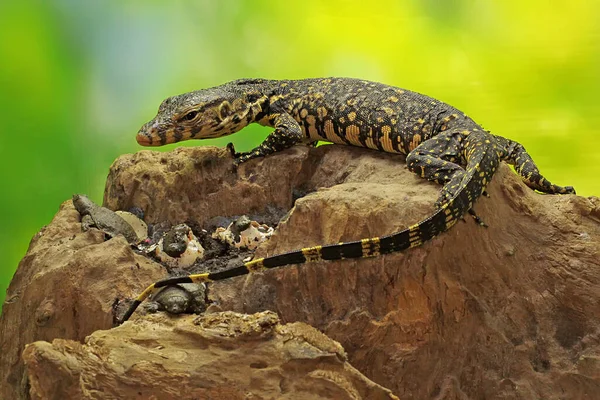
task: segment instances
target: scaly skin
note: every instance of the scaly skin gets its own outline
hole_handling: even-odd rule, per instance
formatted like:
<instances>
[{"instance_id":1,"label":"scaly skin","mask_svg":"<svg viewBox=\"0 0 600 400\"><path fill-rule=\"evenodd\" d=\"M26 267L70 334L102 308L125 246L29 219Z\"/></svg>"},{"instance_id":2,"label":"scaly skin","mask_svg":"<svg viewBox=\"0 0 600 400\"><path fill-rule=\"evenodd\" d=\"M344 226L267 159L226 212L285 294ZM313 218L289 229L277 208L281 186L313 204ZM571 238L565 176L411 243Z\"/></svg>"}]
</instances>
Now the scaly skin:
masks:
<instances>
[{"instance_id":1,"label":"scaly skin","mask_svg":"<svg viewBox=\"0 0 600 400\"><path fill-rule=\"evenodd\" d=\"M87 230L90 226L99 229L111 237L115 237L122 234L130 244L136 244L138 240L137 234L130 224L117 214L111 210L97 205L85 195L74 194L72 201L74 206L82 217L82 226L83 230ZM89 227L85 219L90 218Z\"/></svg>"},{"instance_id":2,"label":"scaly skin","mask_svg":"<svg viewBox=\"0 0 600 400\"><path fill-rule=\"evenodd\" d=\"M123 318L127 320L141 302L156 288L178 283L215 281L279 266L345 258L370 257L415 247L449 229L469 211L482 226L471 207L484 190L502 160L513 165L529 188L551 194L575 193L574 188L554 185L541 175L530 156L521 144L487 132L471 119L454 107L424 95L378 83L348 78L322 78L324 79L284 80L242 79L211 88L188 93L166 99L161 105L155 118L143 126L137 135L138 144L149 146L158 146L189 139L215 138L235 133L252 122L275 128L262 144L248 153L237 153L230 143L235 166L254 158L265 156L300 143L312 144L322 141L370 148L386 152L405 154L408 168L422 177L443 185L436 204L437 212L405 230L380 237L368 238L352 242L312 247L250 261L241 266L225 271L170 278L155 283L146 289L134 302Z\"/></svg>"}]
</instances>

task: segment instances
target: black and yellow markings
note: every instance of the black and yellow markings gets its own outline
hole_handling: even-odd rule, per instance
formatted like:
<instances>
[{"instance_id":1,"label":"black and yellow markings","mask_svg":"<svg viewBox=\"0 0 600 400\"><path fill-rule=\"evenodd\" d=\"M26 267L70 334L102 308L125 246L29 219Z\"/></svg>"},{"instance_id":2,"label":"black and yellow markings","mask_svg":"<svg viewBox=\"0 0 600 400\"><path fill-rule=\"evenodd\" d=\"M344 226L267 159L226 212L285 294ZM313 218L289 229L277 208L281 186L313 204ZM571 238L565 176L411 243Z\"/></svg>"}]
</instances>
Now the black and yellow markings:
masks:
<instances>
[{"instance_id":1,"label":"black and yellow markings","mask_svg":"<svg viewBox=\"0 0 600 400\"><path fill-rule=\"evenodd\" d=\"M541 175L530 156L519 143L486 132L464 114L448 105L422 95L378 83L344 78L327 78L290 81L244 80L231 82L220 86L169 98L161 104L158 115L138 132L139 144L154 145L170 143L191 138L217 137L236 132L253 121L276 129L258 148L237 157L234 162L239 164L257 156L282 150L307 139L365 147L387 152L408 154L409 168L423 177L444 185L436 205L440 207L434 214L402 231L388 235L335 244L309 247L250 261L229 270L170 278L152 284L135 299L123 318L127 320L139 304L157 288L178 283L217 281L286 265L350 258L370 257L416 247L451 227L467 213L488 184L501 160L509 161L530 187L548 193L574 193L574 188L553 185ZM187 122L182 119L191 109L197 111ZM454 163L458 163L467 170L458 174ZM242 92L239 85L246 85L247 93ZM423 143L422 151L412 152ZM190 101L200 98L202 102Z\"/></svg>"},{"instance_id":2,"label":"black and yellow markings","mask_svg":"<svg viewBox=\"0 0 600 400\"><path fill-rule=\"evenodd\" d=\"M411 151L415 149L421 142L422 138L420 134L414 134L411 139L409 143L409 151Z\"/></svg>"},{"instance_id":3,"label":"black and yellow markings","mask_svg":"<svg viewBox=\"0 0 600 400\"><path fill-rule=\"evenodd\" d=\"M378 144L376 141L377 138L374 135L374 131L372 127L369 127L369 128L365 142L366 147L367 147L371 149L378 149Z\"/></svg>"},{"instance_id":4,"label":"black and yellow markings","mask_svg":"<svg viewBox=\"0 0 600 400\"><path fill-rule=\"evenodd\" d=\"M360 129L357 125L352 124L345 127L345 131L346 139L353 145L362 147L362 144L359 139Z\"/></svg>"},{"instance_id":5,"label":"black and yellow markings","mask_svg":"<svg viewBox=\"0 0 600 400\"><path fill-rule=\"evenodd\" d=\"M327 108L321 106L317 108L317 114L319 119L324 119L328 114Z\"/></svg>"},{"instance_id":6,"label":"black and yellow markings","mask_svg":"<svg viewBox=\"0 0 600 400\"><path fill-rule=\"evenodd\" d=\"M405 143L403 139L403 136L399 134L396 134L395 137L395 142L397 145L398 151L403 154L408 154L407 147L406 149Z\"/></svg>"},{"instance_id":7,"label":"black and yellow markings","mask_svg":"<svg viewBox=\"0 0 600 400\"><path fill-rule=\"evenodd\" d=\"M150 285L136 298L136 301L142 302L143 301L150 296L155 289L155 283L154 283Z\"/></svg>"},{"instance_id":8,"label":"black and yellow markings","mask_svg":"<svg viewBox=\"0 0 600 400\"><path fill-rule=\"evenodd\" d=\"M308 115L305 120L308 125L308 132L310 137L314 139L327 139L320 136L317 128L316 123L317 122L315 116L311 115Z\"/></svg>"},{"instance_id":9,"label":"black and yellow markings","mask_svg":"<svg viewBox=\"0 0 600 400\"><path fill-rule=\"evenodd\" d=\"M332 120L326 120L324 124L324 133L326 137L327 140L333 143L338 144L346 144L346 143L343 138L340 137L336 132L334 124Z\"/></svg>"},{"instance_id":10,"label":"black and yellow markings","mask_svg":"<svg viewBox=\"0 0 600 400\"><path fill-rule=\"evenodd\" d=\"M369 238L361 239L362 257L372 257L380 255L380 237Z\"/></svg>"},{"instance_id":11,"label":"black and yellow markings","mask_svg":"<svg viewBox=\"0 0 600 400\"><path fill-rule=\"evenodd\" d=\"M248 272L253 273L263 271L267 269L264 265L264 258L260 258L245 263L244 266L248 271Z\"/></svg>"},{"instance_id":12,"label":"black and yellow markings","mask_svg":"<svg viewBox=\"0 0 600 400\"><path fill-rule=\"evenodd\" d=\"M440 131L444 131L448 129L449 127L450 122L456 119L458 119L458 114L454 113L452 114L447 116L443 118L442 119L440 128Z\"/></svg>"},{"instance_id":13,"label":"black and yellow markings","mask_svg":"<svg viewBox=\"0 0 600 400\"><path fill-rule=\"evenodd\" d=\"M189 277L193 283L207 283L212 281L212 280L209 273L200 273L202 274L197 274L189 275Z\"/></svg>"},{"instance_id":14,"label":"black and yellow markings","mask_svg":"<svg viewBox=\"0 0 600 400\"><path fill-rule=\"evenodd\" d=\"M306 260L306 262L315 262L319 261L323 259L321 253L323 246L318 245L320 246L315 246L301 249L301 251L304 256Z\"/></svg>"},{"instance_id":15,"label":"black and yellow markings","mask_svg":"<svg viewBox=\"0 0 600 400\"><path fill-rule=\"evenodd\" d=\"M458 219L454 218L446 222L445 229L446 230L450 229L453 226L458 222Z\"/></svg>"},{"instance_id":16,"label":"black and yellow markings","mask_svg":"<svg viewBox=\"0 0 600 400\"><path fill-rule=\"evenodd\" d=\"M445 222L447 223L454 219L455 218L453 214L452 209L447 205L449 204L445 204L440 208L442 208L445 215Z\"/></svg>"},{"instance_id":17,"label":"black and yellow markings","mask_svg":"<svg viewBox=\"0 0 600 400\"><path fill-rule=\"evenodd\" d=\"M382 135L380 139L381 144L385 152L395 153L399 152L399 151L395 149L393 143L391 134L392 130L391 126L387 125L383 125L380 129Z\"/></svg>"},{"instance_id":18,"label":"black and yellow markings","mask_svg":"<svg viewBox=\"0 0 600 400\"><path fill-rule=\"evenodd\" d=\"M409 232L409 236L410 248L413 248L421 245L422 244L420 224L415 224L411 226L410 226L408 230Z\"/></svg>"}]
</instances>

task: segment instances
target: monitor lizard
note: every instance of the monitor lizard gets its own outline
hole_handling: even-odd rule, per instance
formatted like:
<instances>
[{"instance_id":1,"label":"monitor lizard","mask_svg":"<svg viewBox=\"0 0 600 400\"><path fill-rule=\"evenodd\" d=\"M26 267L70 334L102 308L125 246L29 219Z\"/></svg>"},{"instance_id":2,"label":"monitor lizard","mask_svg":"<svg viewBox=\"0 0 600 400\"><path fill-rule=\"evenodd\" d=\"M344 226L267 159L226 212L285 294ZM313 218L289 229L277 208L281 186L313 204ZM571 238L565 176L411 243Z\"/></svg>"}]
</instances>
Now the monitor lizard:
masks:
<instances>
[{"instance_id":1,"label":"monitor lizard","mask_svg":"<svg viewBox=\"0 0 600 400\"><path fill-rule=\"evenodd\" d=\"M180 283L216 281L285 265L348 258L371 257L415 247L449 229L468 212L483 226L483 222L472 210L473 203L482 195L501 161L511 164L530 188L548 194L574 194L575 190L570 186L561 187L553 184L543 177L525 148L517 142L489 133L461 111L443 102L416 92L365 80L346 78L320 78L296 80L240 79L217 86L168 98L160 105L157 116L141 128L137 135L137 143L146 146L159 146L184 140L214 138L232 134L252 123L273 127L274 131L256 148L248 152L237 153L232 144L228 145L234 159L234 168L256 157L263 157L301 143L314 144L318 141L364 147L385 152L404 154L409 170L426 179L442 185L435 212L427 218L402 231L379 237L366 238L356 241L310 247L249 261L238 267L218 272L168 278L151 285L135 299L121 320L126 321L141 302L157 288Z\"/></svg>"}]
</instances>

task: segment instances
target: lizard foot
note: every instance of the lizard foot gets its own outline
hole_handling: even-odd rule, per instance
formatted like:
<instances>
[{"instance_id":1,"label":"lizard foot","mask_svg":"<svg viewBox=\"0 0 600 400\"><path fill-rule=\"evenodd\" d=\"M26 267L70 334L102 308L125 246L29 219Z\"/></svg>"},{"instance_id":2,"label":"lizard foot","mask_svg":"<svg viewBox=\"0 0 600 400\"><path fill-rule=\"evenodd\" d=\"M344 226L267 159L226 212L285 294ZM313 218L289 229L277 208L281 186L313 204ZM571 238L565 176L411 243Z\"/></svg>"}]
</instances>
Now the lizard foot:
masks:
<instances>
[{"instance_id":1,"label":"lizard foot","mask_svg":"<svg viewBox=\"0 0 600 400\"><path fill-rule=\"evenodd\" d=\"M232 157L233 158L235 159L241 156L243 154L238 152L237 152L233 143L231 142L227 144L226 147L229 151Z\"/></svg>"},{"instance_id":2,"label":"lizard foot","mask_svg":"<svg viewBox=\"0 0 600 400\"><path fill-rule=\"evenodd\" d=\"M575 189L571 186L566 186L564 187L563 187L561 192L559 193L566 194L576 194L576 193Z\"/></svg>"}]
</instances>

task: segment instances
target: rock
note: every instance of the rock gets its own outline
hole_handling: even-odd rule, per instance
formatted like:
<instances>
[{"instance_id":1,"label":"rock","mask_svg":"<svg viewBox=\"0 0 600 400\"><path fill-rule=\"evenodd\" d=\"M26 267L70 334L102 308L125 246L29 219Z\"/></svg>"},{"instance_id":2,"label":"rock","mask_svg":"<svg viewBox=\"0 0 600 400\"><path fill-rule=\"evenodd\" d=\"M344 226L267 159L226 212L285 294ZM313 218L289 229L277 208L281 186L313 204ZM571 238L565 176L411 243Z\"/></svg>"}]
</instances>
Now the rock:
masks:
<instances>
[{"instance_id":1,"label":"rock","mask_svg":"<svg viewBox=\"0 0 600 400\"><path fill-rule=\"evenodd\" d=\"M259 170L245 166L240 166L240 174L247 172L244 179L231 172L232 161L227 150L210 147L195 147L193 148L178 148L168 153L144 150L131 155L120 156L112 165L107 179L104 201L105 206L111 209L128 209L134 206L140 207L144 211L146 223L166 222L173 225L189 221L202 225L215 216L249 215L266 209L266 205L289 209L292 202L292 190L297 184L296 180L305 164L307 154L304 148L296 148L283 154L274 154L263 166L269 170ZM115 208L116 204L126 204L126 206Z\"/></svg>"},{"instance_id":2,"label":"rock","mask_svg":"<svg viewBox=\"0 0 600 400\"><path fill-rule=\"evenodd\" d=\"M491 198L480 198L474 208L489 227L480 227L470 218L421 247L383 257L288 267L210 285L209 297L225 309L251 313L268 309L277 312L284 321L302 321L314 326L345 346L352 364L371 379L407 399L435 398L445 393L461 393L470 398L575 398L583 393L600 393L600 380L576 363L582 356L589 358L600 353L600 205L597 198L540 195L528 189L506 165L501 166L488 189ZM109 179L105 201L115 207L127 207L127 200L142 204L155 219L205 221L217 215L241 215L270 206L291 207L294 192L307 194L297 200L270 240L256 250L257 258L308 246L387 234L408 227L431 213L440 188L408 172L400 157L341 146L322 146L315 149L297 148L240 167L238 182L225 173L231 162L222 151L209 148L183 148L168 155L142 152L118 160ZM165 199L174 198L180 187L195 200L168 211L159 206ZM182 174L184 153L204 167L201 173Z\"/></svg>"},{"instance_id":3,"label":"rock","mask_svg":"<svg viewBox=\"0 0 600 400\"><path fill-rule=\"evenodd\" d=\"M248 315L225 312L197 317L188 316L175 320L155 316L106 331L96 331L82 344L69 340L57 339L52 342L35 342L26 348L23 355L30 380L32 399L86 399L93 398L131 399L135 398L231 400L240 399L397 399L391 392L366 378L350 365L341 346L313 328L303 323L280 325L277 316L271 312Z\"/></svg>"},{"instance_id":4,"label":"rock","mask_svg":"<svg viewBox=\"0 0 600 400\"><path fill-rule=\"evenodd\" d=\"M10 284L0 318L0 372L1 376L0 399L13 399L26 398L26 381L23 377L21 354L25 344L38 340L52 340L58 337L82 341L89 334L97 330L110 328L113 324L115 302L143 289L147 282L163 278L166 274L161 266L145 257L134 253L127 241L121 236L105 241L104 232L94 229L85 232L81 231L80 216L70 200L63 203L51 223L35 235Z\"/></svg>"},{"instance_id":5,"label":"rock","mask_svg":"<svg viewBox=\"0 0 600 400\"><path fill-rule=\"evenodd\" d=\"M300 321L312 325L343 345L353 366L373 381L404 399L450 398L523 399L561 399L592 398L600 391L598 359L600 351L600 199L536 194L530 190L503 164L487 190L492 197L479 199L474 208L490 228L480 227L469 218L421 247L372 259L337 261L287 267L209 285L209 298L222 309L252 314L266 309L276 312L284 323ZM147 223L175 225L182 222L201 227L216 217L269 214L273 210L290 209L272 237L255 251L258 257L309 246L387 234L409 226L430 214L439 189L408 171L399 156L340 146L322 146L315 149L299 147L239 166L238 174L231 173L231 161L226 150L206 147L182 148L166 153L145 151L120 157L111 168L103 201L109 209L142 208ZM161 266L132 252L122 238L102 243L97 231L80 233L77 213L64 205L54 221L34 239L11 284L0 321L0 342L5 354L0 355L0 399L22 397L23 366L17 357L26 342L58 338L80 340L97 329L110 329L114 299L134 299L146 285L167 274ZM130 324L141 327L138 336L148 328L189 317L146 316L136 312ZM130 359L140 383L151 362ZM187 349L203 345L189 337L180 344ZM231 357L239 357L235 344L231 344ZM132 259L141 266L132 269ZM54 368L55 375L67 370Z\"/></svg>"}]
</instances>

